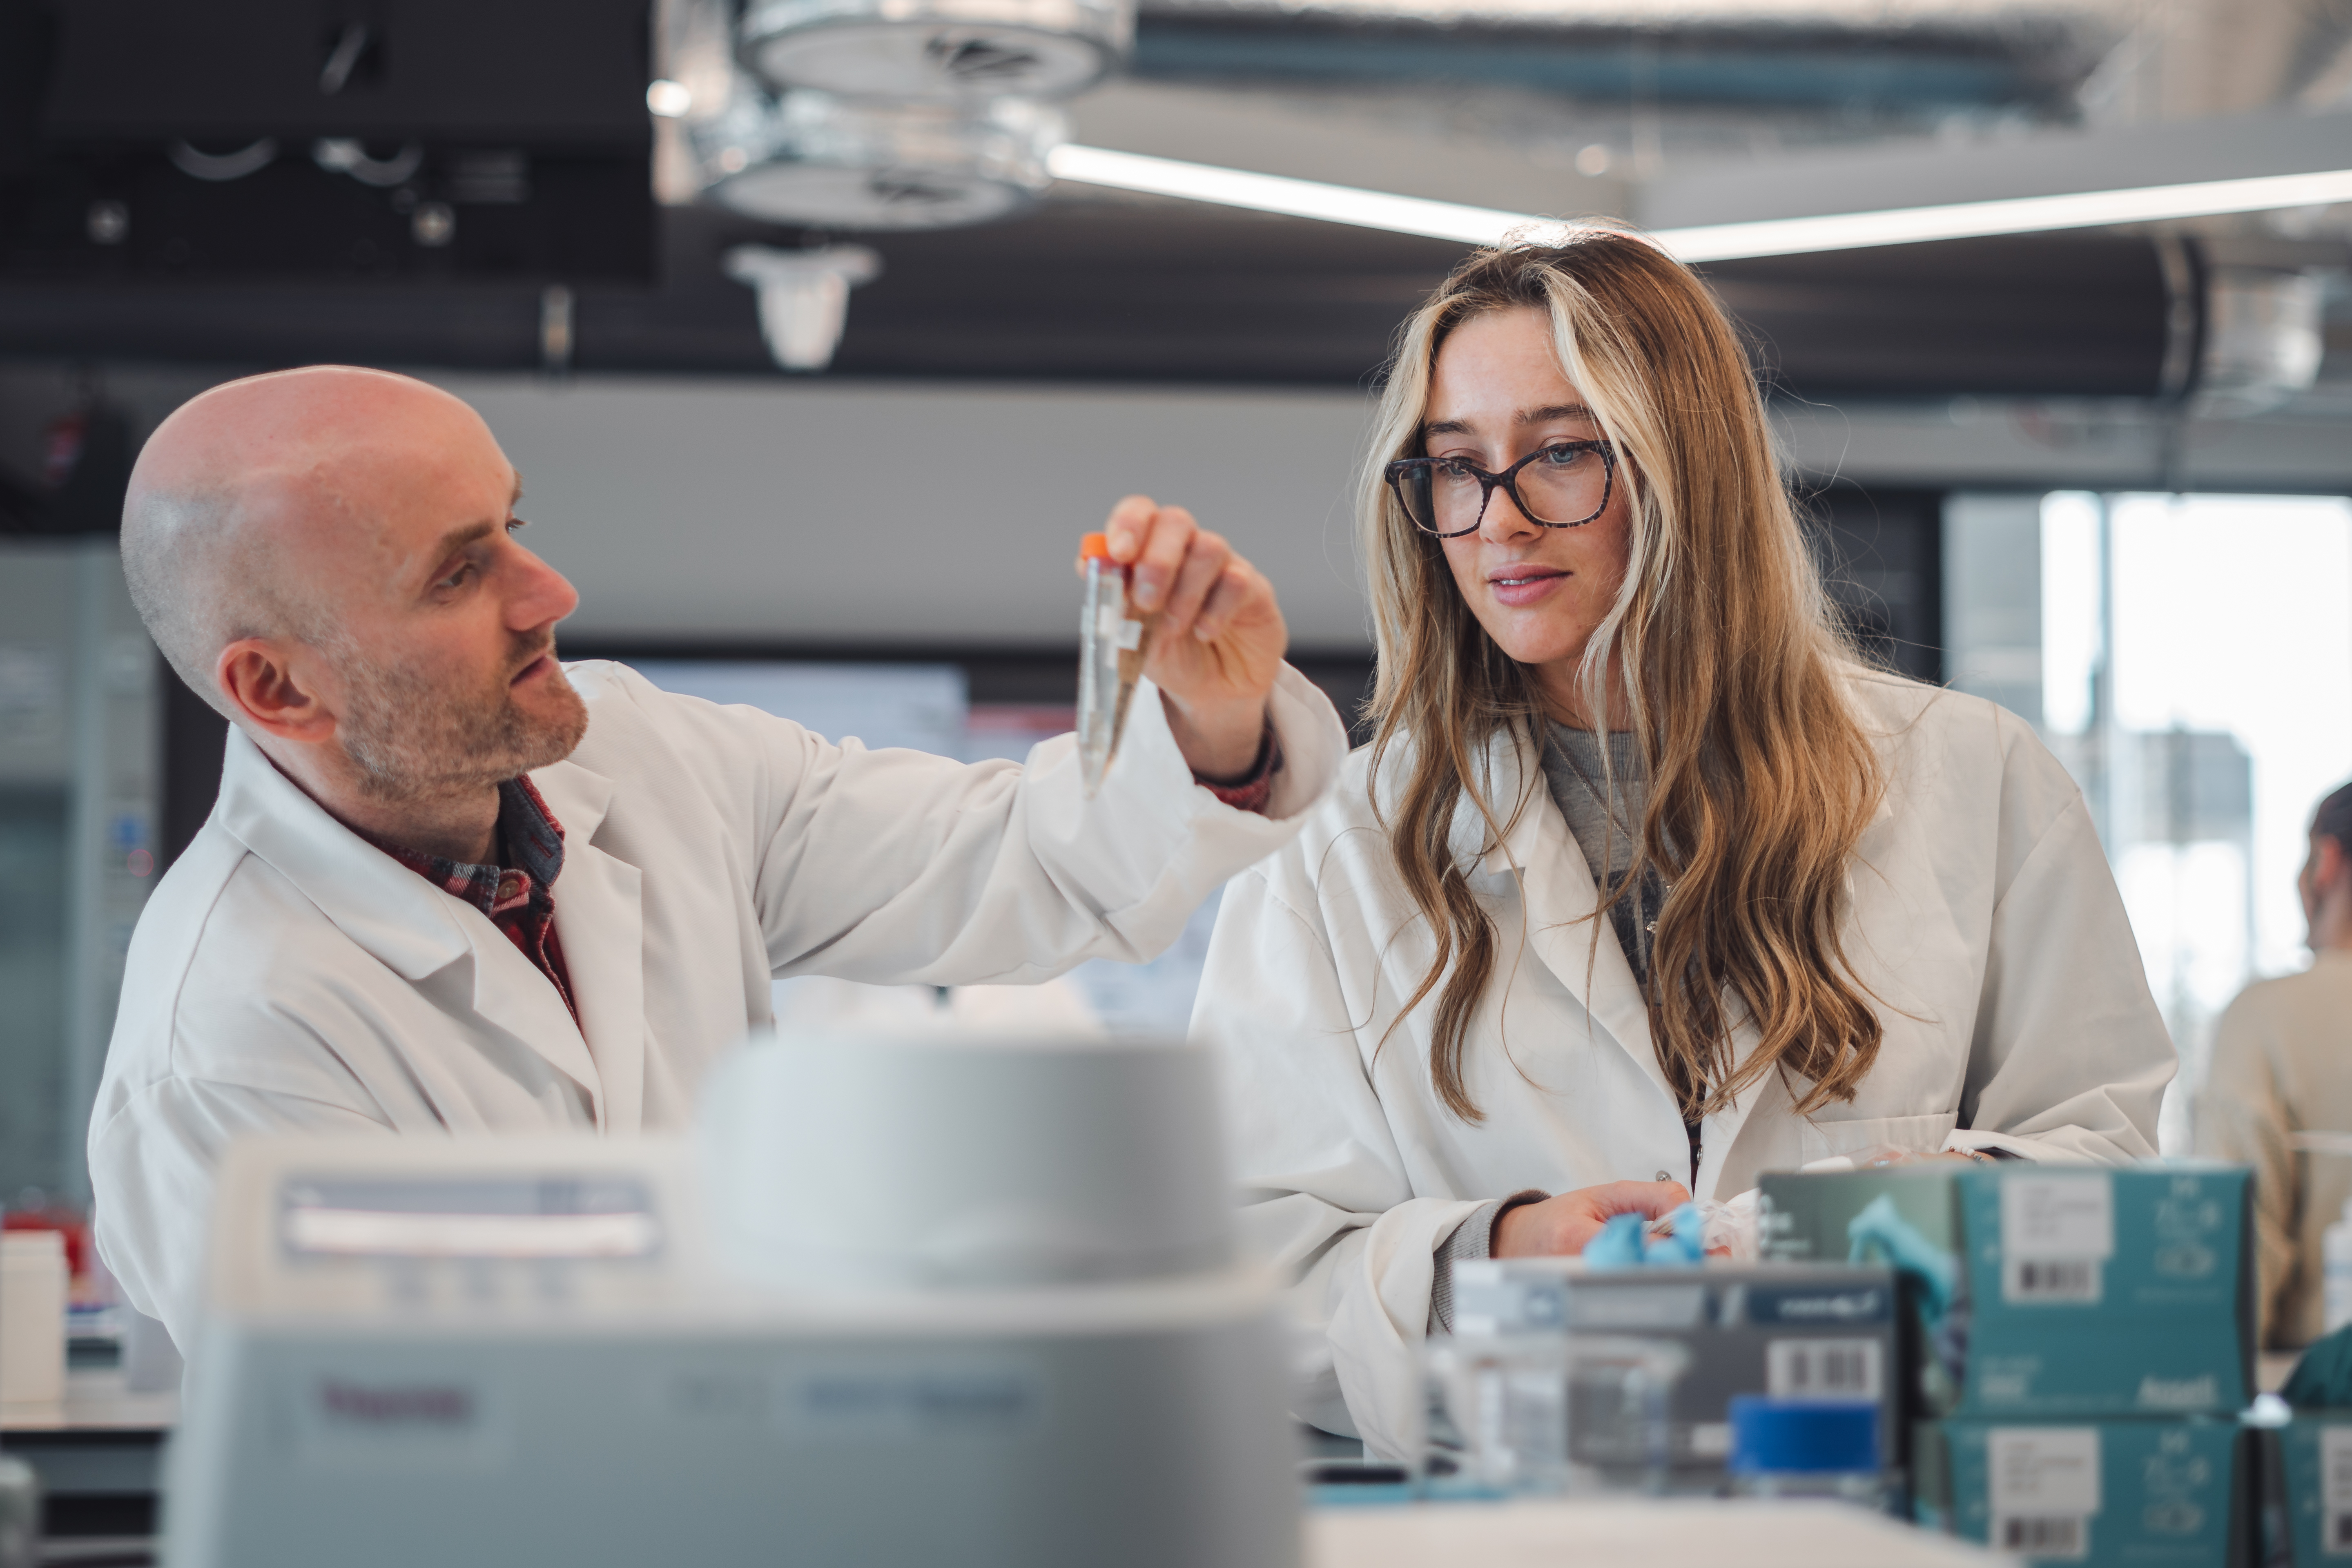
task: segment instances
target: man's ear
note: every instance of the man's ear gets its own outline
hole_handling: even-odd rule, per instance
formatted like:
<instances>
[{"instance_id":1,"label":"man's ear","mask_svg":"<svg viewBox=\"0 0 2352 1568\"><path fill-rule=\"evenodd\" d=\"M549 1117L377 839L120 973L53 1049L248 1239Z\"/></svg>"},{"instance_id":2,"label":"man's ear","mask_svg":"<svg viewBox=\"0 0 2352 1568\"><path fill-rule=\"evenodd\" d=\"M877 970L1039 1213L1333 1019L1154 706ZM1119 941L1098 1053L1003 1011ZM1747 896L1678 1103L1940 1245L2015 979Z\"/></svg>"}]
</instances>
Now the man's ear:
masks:
<instances>
[{"instance_id":1,"label":"man's ear","mask_svg":"<svg viewBox=\"0 0 2352 1568\"><path fill-rule=\"evenodd\" d=\"M218 686L242 719L262 732L293 742L318 742L332 735L337 718L297 668L297 646L278 638L249 637L235 641L223 649L215 669Z\"/></svg>"},{"instance_id":2,"label":"man's ear","mask_svg":"<svg viewBox=\"0 0 2352 1568\"><path fill-rule=\"evenodd\" d=\"M2320 836L2315 841L2316 863L2315 868L2314 887L2323 892L2333 888L2346 878L2347 871L2347 857L2342 842L2331 837Z\"/></svg>"}]
</instances>

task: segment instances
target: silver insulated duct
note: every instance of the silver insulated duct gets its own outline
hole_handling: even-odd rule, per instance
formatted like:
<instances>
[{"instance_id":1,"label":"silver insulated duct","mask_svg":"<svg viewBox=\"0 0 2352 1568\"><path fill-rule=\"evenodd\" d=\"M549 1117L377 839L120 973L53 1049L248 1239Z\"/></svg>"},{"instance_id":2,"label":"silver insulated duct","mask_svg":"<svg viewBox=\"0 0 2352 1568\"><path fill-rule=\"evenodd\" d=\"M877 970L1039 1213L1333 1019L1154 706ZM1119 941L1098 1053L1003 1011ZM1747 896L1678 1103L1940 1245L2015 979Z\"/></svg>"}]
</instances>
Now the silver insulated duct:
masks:
<instances>
[{"instance_id":1,"label":"silver insulated duct","mask_svg":"<svg viewBox=\"0 0 2352 1568\"><path fill-rule=\"evenodd\" d=\"M1020 97L1058 100L1082 91L1118 67L1132 47L1135 0L751 0L739 29L740 57L747 67L775 89L808 88L851 96L935 100Z\"/></svg>"}]
</instances>

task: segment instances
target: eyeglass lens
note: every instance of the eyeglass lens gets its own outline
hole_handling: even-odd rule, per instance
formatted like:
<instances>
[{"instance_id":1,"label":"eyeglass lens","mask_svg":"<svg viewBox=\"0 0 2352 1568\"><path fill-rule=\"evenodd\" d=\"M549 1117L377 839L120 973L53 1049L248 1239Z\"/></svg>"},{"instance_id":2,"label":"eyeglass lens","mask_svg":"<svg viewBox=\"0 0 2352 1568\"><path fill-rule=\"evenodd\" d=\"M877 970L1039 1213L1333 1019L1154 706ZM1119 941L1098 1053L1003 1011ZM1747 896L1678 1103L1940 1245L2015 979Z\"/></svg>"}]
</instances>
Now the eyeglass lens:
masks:
<instances>
[{"instance_id":1,"label":"eyeglass lens","mask_svg":"<svg viewBox=\"0 0 2352 1568\"><path fill-rule=\"evenodd\" d=\"M1598 452L1586 447L1549 448L1517 471L1513 480L1521 505L1534 521L1570 526L1589 521L1602 507L1608 476L1607 465ZM1408 514L1417 525L1439 533L1458 533L1478 526L1487 488L1475 468L1464 461L1441 461L1407 469L1399 489Z\"/></svg>"}]
</instances>

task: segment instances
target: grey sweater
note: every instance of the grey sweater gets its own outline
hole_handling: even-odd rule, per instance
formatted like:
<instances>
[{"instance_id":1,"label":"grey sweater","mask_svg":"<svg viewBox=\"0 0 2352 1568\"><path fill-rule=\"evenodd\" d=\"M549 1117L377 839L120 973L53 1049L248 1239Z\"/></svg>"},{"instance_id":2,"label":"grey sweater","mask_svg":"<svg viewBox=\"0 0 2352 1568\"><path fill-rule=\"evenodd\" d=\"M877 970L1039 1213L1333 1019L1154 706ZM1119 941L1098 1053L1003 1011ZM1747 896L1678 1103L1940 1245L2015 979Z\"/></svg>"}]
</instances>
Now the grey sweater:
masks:
<instances>
[{"instance_id":1,"label":"grey sweater","mask_svg":"<svg viewBox=\"0 0 2352 1568\"><path fill-rule=\"evenodd\" d=\"M1554 722L1543 762L1549 791L1578 843L1604 897L1632 865L1650 783L1634 734L1615 731L1607 735L1607 771L1600 735ZM1612 905L1609 911L1613 930L1639 984L1647 988L1653 929L1664 901L1665 886L1654 867L1644 869L1635 898Z\"/></svg>"}]
</instances>

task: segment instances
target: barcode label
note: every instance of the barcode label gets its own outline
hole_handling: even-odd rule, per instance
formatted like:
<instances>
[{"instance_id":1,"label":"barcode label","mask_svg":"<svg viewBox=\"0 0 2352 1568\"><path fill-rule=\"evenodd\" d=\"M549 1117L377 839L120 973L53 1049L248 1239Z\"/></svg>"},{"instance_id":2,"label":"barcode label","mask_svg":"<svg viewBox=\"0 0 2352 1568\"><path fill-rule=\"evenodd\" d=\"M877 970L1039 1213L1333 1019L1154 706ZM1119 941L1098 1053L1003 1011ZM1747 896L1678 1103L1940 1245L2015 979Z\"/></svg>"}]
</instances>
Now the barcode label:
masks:
<instances>
[{"instance_id":1,"label":"barcode label","mask_svg":"<svg viewBox=\"0 0 2352 1568\"><path fill-rule=\"evenodd\" d=\"M1987 1503L1992 1518L2032 1521L2065 1518L2084 1520L2099 1513L2102 1504L2102 1445L2097 1426L1994 1427L1986 1432Z\"/></svg>"},{"instance_id":2,"label":"barcode label","mask_svg":"<svg viewBox=\"0 0 2352 1568\"><path fill-rule=\"evenodd\" d=\"M2352 1556L2352 1426L2328 1426L2320 1430L2321 1486L2323 1514L2322 1551L2328 1556Z\"/></svg>"},{"instance_id":3,"label":"barcode label","mask_svg":"<svg viewBox=\"0 0 2352 1568\"><path fill-rule=\"evenodd\" d=\"M1874 1401L1881 1397L1883 1384L1881 1343L1874 1339L1787 1338L1769 1341L1767 1346L1767 1392L1770 1397L1829 1397Z\"/></svg>"},{"instance_id":4,"label":"barcode label","mask_svg":"<svg viewBox=\"0 0 2352 1568\"><path fill-rule=\"evenodd\" d=\"M2087 1258L2009 1258L2003 1263L2003 1299L2009 1303L2053 1303L2096 1304L2103 1297L2103 1266L2099 1259Z\"/></svg>"},{"instance_id":5,"label":"barcode label","mask_svg":"<svg viewBox=\"0 0 2352 1568\"><path fill-rule=\"evenodd\" d=\"M2088 1540L2085 1519L2078 1515L2007 1515L1994 1520L1993 1543L2000 1550L2044 1560L2082 1560L2087 1556Z\"/></svg>"},{"instance_id":6,"label":"barcode label","mask_svg":"<svg viewBox=\"0 0 2352 1568\"><path fill-rule=\"evenodd\" d=\"M2115 1252L2114 1203L2112 1184L2107 1173L2016 1173L2003 1177L2000 1194L2001 1248L2004 1258L2045 1259L2106 1258Z\"/></svg>"}]
</instances>

